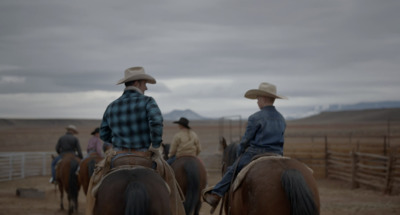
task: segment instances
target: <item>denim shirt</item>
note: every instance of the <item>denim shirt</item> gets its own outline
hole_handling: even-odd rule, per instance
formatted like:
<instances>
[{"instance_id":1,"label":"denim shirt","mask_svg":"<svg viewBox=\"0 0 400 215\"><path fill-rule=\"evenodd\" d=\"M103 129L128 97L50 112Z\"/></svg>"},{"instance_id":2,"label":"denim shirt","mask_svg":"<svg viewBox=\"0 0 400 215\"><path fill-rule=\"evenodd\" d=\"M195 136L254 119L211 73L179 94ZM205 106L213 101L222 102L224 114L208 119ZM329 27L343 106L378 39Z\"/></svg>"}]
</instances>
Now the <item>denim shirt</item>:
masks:
<instances>
[{"instance_id":1,"label":"denim shirt","mask_svg":"<svg viewBox=\"0 0 400 215\"><path fill-rule=\"evenodd\" d=\"M259 111L255 113L248 118L248 122L245 134L240 143L239 150L243 150L250 145L250 148L258 148L265 152L277 153L278 154L283 155L284 134L286 126L285 118L278 112L274 106L266 106Z\"/></svg>"}]
</instances>

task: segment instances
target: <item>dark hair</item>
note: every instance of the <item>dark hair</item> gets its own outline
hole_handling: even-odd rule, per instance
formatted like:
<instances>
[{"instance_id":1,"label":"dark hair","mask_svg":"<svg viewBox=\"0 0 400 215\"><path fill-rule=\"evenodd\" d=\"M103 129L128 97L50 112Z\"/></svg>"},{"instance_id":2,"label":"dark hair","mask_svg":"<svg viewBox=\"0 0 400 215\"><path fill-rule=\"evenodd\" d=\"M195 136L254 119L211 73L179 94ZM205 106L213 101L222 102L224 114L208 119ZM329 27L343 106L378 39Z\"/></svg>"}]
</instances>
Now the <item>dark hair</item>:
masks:
<instances>
[{"instance_id":1,"label":"dark hair","mask_svg":"<svg viewBox=\"0 0 400 215\"><path fill-rule=\"evenodd\" d=\"M136 80L132 80L134 81L129 81L124 83L126 87L131 86L133 86L135 81L138 81Z\"/></svg>"}]
</instances>

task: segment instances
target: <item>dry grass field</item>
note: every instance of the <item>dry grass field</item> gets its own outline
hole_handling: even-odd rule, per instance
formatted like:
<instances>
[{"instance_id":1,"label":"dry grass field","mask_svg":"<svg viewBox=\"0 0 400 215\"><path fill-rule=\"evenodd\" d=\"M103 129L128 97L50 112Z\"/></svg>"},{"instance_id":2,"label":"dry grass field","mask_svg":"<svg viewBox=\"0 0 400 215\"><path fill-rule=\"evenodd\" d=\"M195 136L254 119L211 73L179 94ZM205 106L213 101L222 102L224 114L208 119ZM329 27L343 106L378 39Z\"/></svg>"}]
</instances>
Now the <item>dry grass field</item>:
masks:
<instances>
[{"instance_id":1,"label":"dry grass field","mask_svg":"<svg viewBox=\"0 0 400 215\"><path fill-rule=\"evenodd\" d=\"M342 115L328 116L324 115L320 120L313 118L295 121L289 121L286 134L285 151L285 156L318 158L325 149L325 136L327 136L329 149L346 150L355 148L369 152L384 153L384 143L389 150L397 150L400 145L400 110L394 111L390 110L380 114L368 112L363 112L365 120L353 116L361 113L347 113ZM86 120L72 119L46 120L0 119L0 152L28 152L53 151L58 138L65 133L65 128L69 123L77 126L80 132L77 136L80 141L82 149L85 150L92 130L99 125L100 120ZM345 182L324 178L324 170L317 166L312 166L318 183L321 201L321 214L327 215L338 214L344 215L351 214L400 214L400 195L385 195L379 191L363 187L352 190L349 184ZM0 214L68 214L64 211L59 211L59 197L53 185L48 184L49 176L37 176L19 180L0 182ZM238 121L231 121L227 119L223 121L214 120L204 121L194 121L189 124L200 138L203 149L200 157L204 162L208 171L208 185L214 185L221 177L219 170L220 166L221 153L219 149L219 138L222 134L229 142L238 140L245 130L245 122L241 122L240 129ZM45 198L23 198L16 196L16 188L35 188L45 192ZM169 144L178 126L167 120L164 124L164 142ZM82 191L79 198L80 204L79 214L83 214L85 203L85 197ZM208 214L209 209L208 205L203 204L201 214ZM385 144L383 137L389 133L393 137ZM381 114L391 115L391 120L387 121L387 117L383 118Z\"/></svg>"}]
</instances>

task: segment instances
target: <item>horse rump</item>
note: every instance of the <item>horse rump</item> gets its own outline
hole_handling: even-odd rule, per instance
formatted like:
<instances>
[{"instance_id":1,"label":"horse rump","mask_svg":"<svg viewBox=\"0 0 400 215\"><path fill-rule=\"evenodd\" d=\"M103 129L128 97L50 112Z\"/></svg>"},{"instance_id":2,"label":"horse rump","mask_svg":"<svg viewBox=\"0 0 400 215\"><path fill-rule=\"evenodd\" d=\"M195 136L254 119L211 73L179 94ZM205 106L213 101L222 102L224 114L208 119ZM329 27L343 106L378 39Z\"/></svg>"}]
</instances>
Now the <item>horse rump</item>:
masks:
<instances>
[{"instance_id":1,"label":"horse rump","mask_svg":"<svg viewBox=\"0 0 400 215\"><path fill-rule=\"evenodd\" d=\"M171 208L169 198L169 192L165 182L158 173L151 169L142 167L137 168L116 170L105 177L98 189L93 214L97 215L110 214L120 215L127 214L134 215L141 214L158 215L171 214Z\"/></svg>"},{"instance_id":2,"label":"horse rump","mask_svg":"<svg viewBox=\"0 0 400 215\"><path fill-rule=\"evenodd\" d=\"M314 200L314 196L301 172L296 169L287 169L282 173L281 180L282 186L290 203L291 207L290 214L293 215L318 215L319 211L317 206Z\"/></svg>"}]
</instances>

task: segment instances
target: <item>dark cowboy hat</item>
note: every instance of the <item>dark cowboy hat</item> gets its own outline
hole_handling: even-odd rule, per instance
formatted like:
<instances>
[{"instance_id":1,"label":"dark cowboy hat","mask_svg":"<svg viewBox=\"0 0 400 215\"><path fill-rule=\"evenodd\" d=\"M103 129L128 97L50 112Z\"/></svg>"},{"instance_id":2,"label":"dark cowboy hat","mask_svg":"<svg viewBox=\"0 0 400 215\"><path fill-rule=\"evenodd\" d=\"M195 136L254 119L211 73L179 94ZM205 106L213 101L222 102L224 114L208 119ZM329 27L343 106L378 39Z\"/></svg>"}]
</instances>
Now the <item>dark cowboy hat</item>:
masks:
<instances>
[{"instance_id":1,"label":"dark cowboy hat","mask_svg":"<svg viewBox=\"0 0 400 215\"><path fill-rule=\"evenodd\" d=\"M176 123L181 125L189 129L190 129L189 124L189 120L187 118L183 117L182 117L177 121L172 122L175 123Z\"/></svg>"},{"instance_id":2,"label":"dark cowboy hat","mask_svg":"<svg viewBox=\"0 0 400 215\"><path fill-rule=\"evenodd\" d=\"M96 128L95 129L92 133L91 131L91 135L93 135L97 133L99 133L99 127L98 127Z\"/></svg>"}]
</instances>

